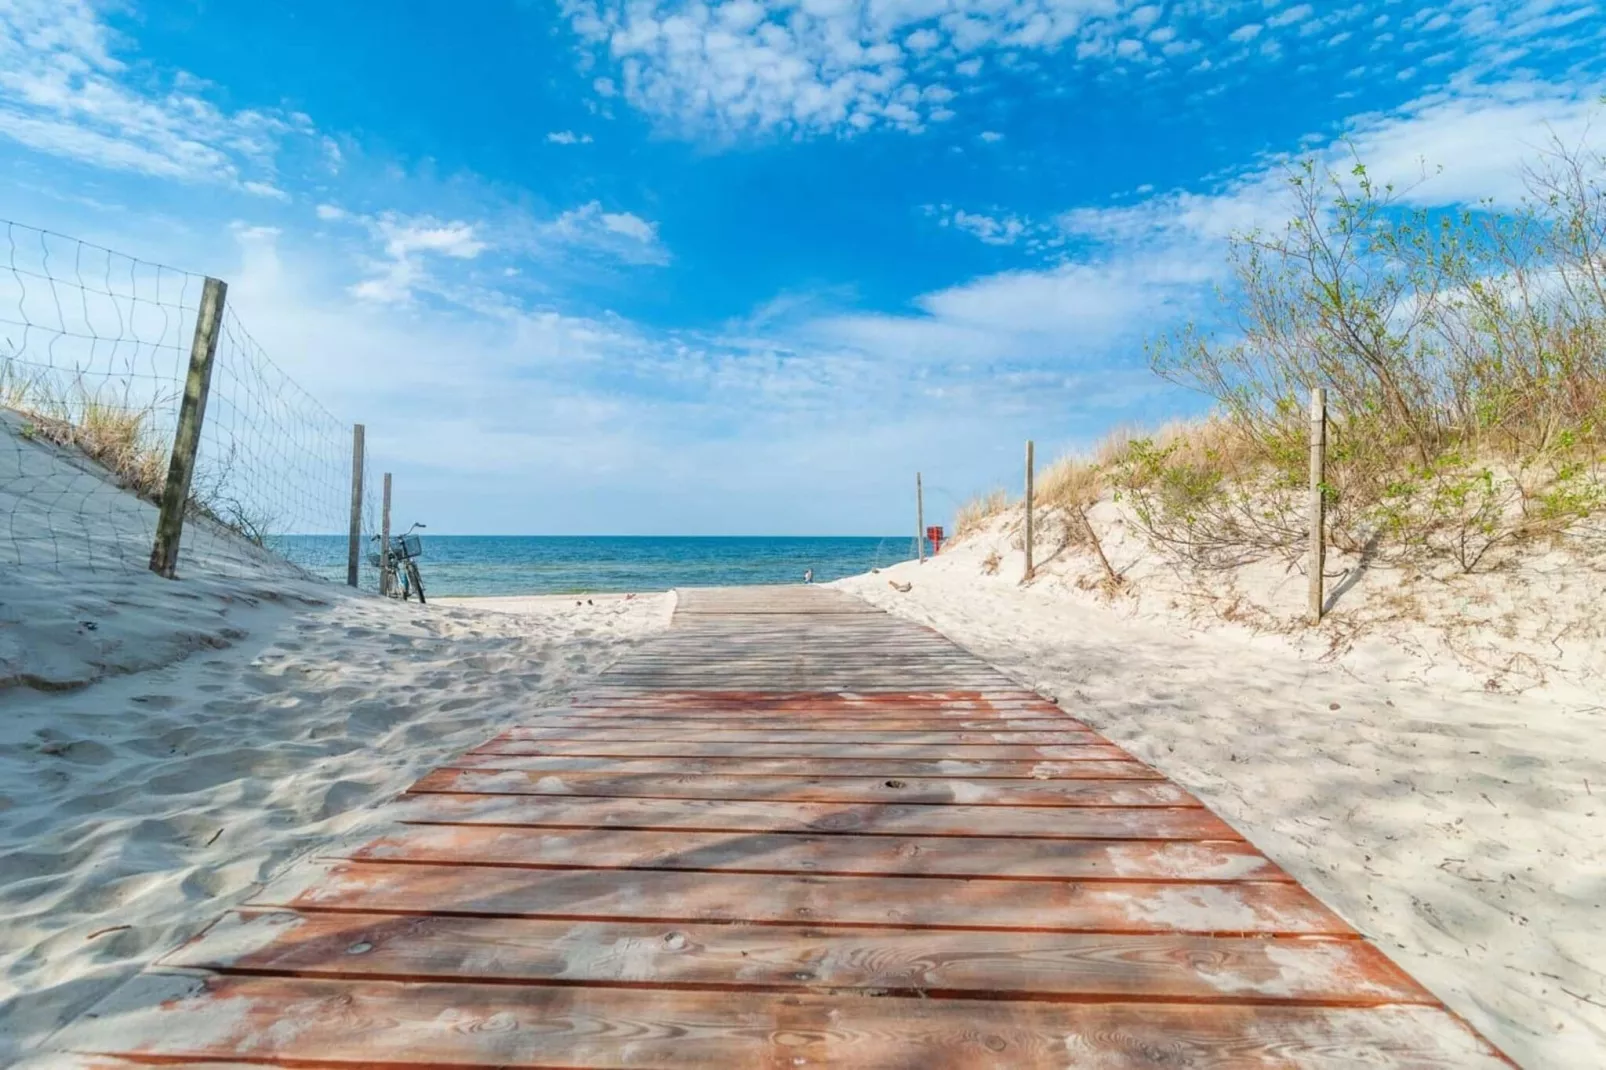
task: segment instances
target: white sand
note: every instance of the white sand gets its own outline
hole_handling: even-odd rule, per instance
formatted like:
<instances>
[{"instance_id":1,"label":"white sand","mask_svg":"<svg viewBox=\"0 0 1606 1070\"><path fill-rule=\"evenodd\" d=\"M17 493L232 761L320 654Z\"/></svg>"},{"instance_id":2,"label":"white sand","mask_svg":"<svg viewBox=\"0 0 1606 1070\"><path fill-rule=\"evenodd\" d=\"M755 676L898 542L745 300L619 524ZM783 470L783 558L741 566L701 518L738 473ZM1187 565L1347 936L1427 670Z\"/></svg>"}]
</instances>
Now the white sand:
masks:
<instances>
[{"instance_id":1,"label":"white sand","mask_svg":"<svg viewBox=\"0 0 1606 1070\"><path fill-rule=\"evenodd\" d=\"M1055 562L1031 588L1018 585L1023 561L1005 521L922 566L912 563L839 582L840 586L902 616L930 625L1013 674L1189 788L1526 1068L1598 1068L1606 1064L1606 698L1582 683L1606 653L1586 640L1566 652L1568 671L1521 695L1486 692L1479 666L1420 654L1439 649L1427 625L1414 630L1410 647L1380 634L1323 663L1324 641L1301 635L1258 634L1202 616L1179 598L1118 599L1113 607L1075 582L1098 568L1086 557ZM1276 591L1250 590L1264 604L1278 605ZM997 552L998 573L988 576L983 564Z\"/></svg>"},{"instance_id":2,"label":"white sand","mask_svg":"<svg viewBox=\"0 0 1606 1070\"><path fill-rule=\"evenodd\" d=\"M0 464L25 463L29 480L0 468L0 487L18 491L0 504L16 523L43 531L49 502L95 494L80 532L56 543L22 541L20 558L7 561L0 638L0 1066L27 1049L299 856L367 821L365 809L405 788L418 774L543 705L555 704L636 640L666 624L668 597L500 601L493 613L467 605L402 604L299 578L243 545L215 537L197 540L181 581L162 581L139 568L92 571L118 548L115 533L149 526L151 509L58 458L9 437L0 443Z\"/></svg>"}]
</instances>

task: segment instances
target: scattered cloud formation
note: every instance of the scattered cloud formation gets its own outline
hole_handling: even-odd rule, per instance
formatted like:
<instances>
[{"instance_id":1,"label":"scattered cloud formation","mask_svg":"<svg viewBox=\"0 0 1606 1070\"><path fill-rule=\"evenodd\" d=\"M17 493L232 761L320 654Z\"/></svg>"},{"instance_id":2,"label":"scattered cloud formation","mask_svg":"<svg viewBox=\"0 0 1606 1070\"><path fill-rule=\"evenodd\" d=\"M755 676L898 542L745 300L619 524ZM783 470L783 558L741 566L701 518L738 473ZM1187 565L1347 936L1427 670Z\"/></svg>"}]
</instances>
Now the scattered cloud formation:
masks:
<instances>
[{"instance_id":1,"label":"scattered cloud formation","mask_svg":"<svg viewBox=\"0 0 1606 1070\"><path fill-rule=\"evenodd\" d=\"M1034 63L1069 62L1101 71L1112 67L1217 80L1232 66L1281 58L1286 48L1330 48L1335 38L1366 31L1378 51L1376 65L1362 65L1358 76L1401 75L1402 55L1460 56L1468 67L1508 59L1510 51L1560 47L1581 52L1606 39L1595 0L1528 0L1520 4L1491 4L1478 0L1445 0L1438 8L1394 16L1367 4L1279 6L1278 0L1199 0L1161 5L1143 0L578 0L564 0L563 8L590 57L610 65L610 74L594 80L599 96L622 96L634 106L679 129L728 137L774 131L851 134L882 126L917 132L955 117L963 80L977 76L986 60L998 59L1023 70Z\"/></svg>"},{"instance_id":2,"label":"scattered cloud formation","mask_svg":"<svg viewBox=\"0 0 1606 1070\"><path fill-rule=\"evenodd\" d=\"M944 204L924 206L924 213L936 219L939 227L950 227L971 235L985 244L999 246L1012 246L1025 240L1036 242L1042 237L1043 230L1020 216L994 209L989 213L967 210Z\"/></svg>"},{"instance_id":3,"label":"scattered cloud formation","mask_svg":"<svg viewBox=\"0 0 1606 1070\"><path fill-rule=\"evenodd\" d=\"M268 171L281 141L293 133L311 133L307 116L255 110L226 111L209 101L204 83L181 73L162 85L139 76L112 54L111 35L90 0L5 0L0 6L0 136L45 154L109 169L189 182L242 183L242 176ZM261 180L247 180L246 191L273 197L280 192Z\"/></svg>"},{"instance_id":4,"label":"scattered cloud formation","mask_svg":"<svg viewBox=\"0 0 1606 1070\"><path fill-rule=\"evenodd\" d=\"M284 202L290 202L291 198L290 194L268 182L248 180L241 184L241 188L246 192L254 195Z\"/></svg>"},{"instance_id":5,"label":"scattered cloud formation","mask_svg":"<svg viewBox=\"0 0 1606 1070\"><path fill-rule=\"evenodd\" d=\"M1418 11L1388 0L1330 5L1267 0L718 0L566 0L564 21L578 33L581 65L549 121L594 126L573 105L577 95L600 124L637 109L646 122L615 122L591 149L592 135L569 129L535 133L541 170L483 176L418 157L376 160L362 141L293 113L220 107L231 93L137 56L91 0L0 0L0 150L97 168L93 182L63 193L86 204L123 181L175 189L182 201L206 183L223 206L180 207L171 260L230 278L232 302L270 352L331 406L369 418L375 449L479 530L526 530L616 493L642 505L656 530L709 530L711 495L761 503L772 530L864 529L885 501L873 470L944 470L967 492L991 480L988 451L1035 428L1099 428L1184 405L1142 367L1143 336L1211 309L1228 234L1286 218L1285 160L1303 150L1337 161L1353 151L1416 205L1519 199L1523 168L1555 137L1571 145L1590 137L1602 86L1561 52L1599 46L1603 20L1582 0L1445 0ZM1344 46L1358 57L1343 89L1365 101L1312 113L1310 137L1261 156L1259 140L1206 176L1188 153L1145 143L1132 190L1066 169L1031 206L1014 202L1009 174L1079 136L1058 114L1051 133L1019 116L1020 96L1069 78L1163 85L1177 106L1254 68L1292 79L1313 52ZM889 239L926 240L943 255L919 266L871 247L866 219ZM674 144L666 130L716 142L771 137L787 168L764 146L724 154ZM796 173L815 183L820 159L867 170L836 188L785 189ZM755 181L767 183L739 233L720 227ZM511 473L537 497L497 520ZM237 243L240 265L210 265L219 232ZM755 235L775 274L750 270ZM119 207L91 208L114 231Z\"/></svg>"},{"instance_id":6,"label":"scattered cloud formation","mask_svg":"<svg viewBox=\"0 0 1606 1070\"><path fill-rule=\"evenodd\" d=\"M608 254L625 263L648 265L661 265L669 262L669 253L659 240L656 225L632 213L605 211L600 202L592 201L563 213L555 219L538 227L538 236L549 242Z\"/></svg>"},{"instance_id":7,"label":"scattered cloud formation","mask_svg":"<svg viewBox=\"0 0 1606 1070\"><path fill-rule=\"evenodd\" d=\"M369 277L353 285L349 292L360 299L389 304L405 303L413 298L415 291L429 283L427 265L430 258L438 256L461 260L473 260L489 247L477 236L475 226L461 221L441 221L427 217L405 218L390 212L380 217L365 221L375 238L382 243L384 257L371 262Z\"/></svg>"}]
</instances>

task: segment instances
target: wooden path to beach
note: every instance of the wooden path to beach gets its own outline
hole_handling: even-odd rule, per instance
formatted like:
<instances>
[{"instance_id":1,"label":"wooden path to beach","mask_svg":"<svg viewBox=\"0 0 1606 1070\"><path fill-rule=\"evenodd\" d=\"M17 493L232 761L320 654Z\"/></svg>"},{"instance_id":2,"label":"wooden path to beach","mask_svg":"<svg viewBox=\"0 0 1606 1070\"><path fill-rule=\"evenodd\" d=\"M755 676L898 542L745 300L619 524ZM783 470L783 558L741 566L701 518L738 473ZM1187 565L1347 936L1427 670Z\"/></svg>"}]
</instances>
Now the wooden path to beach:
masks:
<instances>
[{"instance_id":1,"label":"wooden path to beach","mask_svg":"<svg viewBox=\"0 0 1606 1070\"><path fill-rule=\"evenodd\" d=\"M1059 709L932 632L825 589L777 588L684 591L670 631L644 644L571 708L531 711L527 721L427 775L382 811L379 835L300 865L107 1001L67 1036L77 1065L283 1065L300 1067L853 1068L1505 1067L1509 1062L1190 794Z\"/></svg>"}]
</instances>

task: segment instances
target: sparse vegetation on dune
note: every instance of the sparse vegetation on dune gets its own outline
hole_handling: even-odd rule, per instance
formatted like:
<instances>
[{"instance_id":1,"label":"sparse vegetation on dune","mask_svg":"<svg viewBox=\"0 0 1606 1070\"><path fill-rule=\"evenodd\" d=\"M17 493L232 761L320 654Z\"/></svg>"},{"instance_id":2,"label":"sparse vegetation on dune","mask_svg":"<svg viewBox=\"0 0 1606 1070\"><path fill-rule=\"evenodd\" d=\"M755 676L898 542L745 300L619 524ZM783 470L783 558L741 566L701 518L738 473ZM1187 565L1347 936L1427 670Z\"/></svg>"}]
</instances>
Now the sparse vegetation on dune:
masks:
<instances>
[{"instance_id":1,"label":"sparse vegetation on dune","mask_svg":"<svg viewBox=\"0 0 1606 1070\"><path fill-rule=\"evenodd\" d=\"M107 389L95 391L78 381L66 386L46 377L29 378L19 373L15 363L0 360L0 405L24 417L23 434L78 452L107 471L120 486L153 503L159 500L166 478L169 461L169 443L155 427L156 402L140 405Z\"/></svg>"},{"instance_id":2,"label":"sparse vegetation on dune","mask_svg":"<svg viewBox=\"0 0 1606 1070\"><path fill-rule=\"evenodd\" d=\"M954 539L960 539L979 530L991 519L1007 510L1010 504L1008 496L1002 489L996 489L984 495L972 499L962 504L956 512Z\"/></svg>"},{"instance_id":3,"label":"sparse vegetation on dune","mask_svg":"<svg viewBox=\"0 0 1606 1070\"><path fill-rule=\"evenodd\" d=\"M1229 568L1268 558L1297 559L1305 544L1310 391L1321 386L1329 395L1328 534L1335 548L1383 559L1473 572L1501 567L1533 547L1606 540L1606 156L1557 150L1529 179L1533 197L1521 211L1428 212L1407 207L1400 191L1373 183L1362 165L1343 175L1306 164L1289 179L1298 212L1282 231L1241 235L1229 247L1237 282L1228 299L1233 331L1214 338L1191 326L1152 345L1151 363L1159 375L1210 396L1214 415L1145 434L1115 431L1088 454L1061 458L1038 479L1038 506L1079 516L1106 493L1117 498L1152 547L1196 568ZM999 509L996 495L967 508L960 535Z\"/></svg>"},{"instance_id":4,"label":"sparse vegetation on dune","mask_svg":"<svg viewBox=\"0 0 1606 1070\"><path fill-rule=\"evenodd\" d=\"M65 383L55 376L27 376L19 371L19 362L0 356L0 406L23 418L19 433L74 452L103 469L116 484L152 504L159 504L166 483L171 453L170 433L159 428L159 413L176 407L176 398L158 397L141 401L130 391L108 382L93 390L78 378ZM261 547L273 525L273 517L242 499L233 484L240 457L232 445L220 456L203 458L193 478L187 513L212 521Z\"/></svg>"}]
</instances>

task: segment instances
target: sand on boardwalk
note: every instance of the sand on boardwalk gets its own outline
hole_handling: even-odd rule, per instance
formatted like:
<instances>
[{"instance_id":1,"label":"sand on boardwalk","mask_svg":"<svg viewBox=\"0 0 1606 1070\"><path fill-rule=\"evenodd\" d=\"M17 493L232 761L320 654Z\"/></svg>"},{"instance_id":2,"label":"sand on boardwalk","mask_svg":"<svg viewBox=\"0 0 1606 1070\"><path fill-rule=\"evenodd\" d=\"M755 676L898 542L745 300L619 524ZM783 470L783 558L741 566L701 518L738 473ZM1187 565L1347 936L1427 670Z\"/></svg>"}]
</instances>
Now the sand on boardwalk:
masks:
<instances>
[{"instance_id":1,"label":"sand on boardwalk","mask_svg":"<svg viewBox=\"0 0 1606 1070\"><path fill-rule=\"evenodd\" d=\"M1412 682L1409 662L1386 643L1360 645L1335 663L1322 663L1296 642L1201 626L1197 620L1135 619L1058 585L1020 587L1022 556L1001 540L977 539L920 566L913 562L835 584L899 615L929 625L1046 695L1197 795L1526 1068L1606 1067L1606 696L1564 687L1518 695L1487 693L1471 668L1458 675L1441 664ZM994 551L1004 560L991 576L983 565Z\"/></svg>"},{"instance_id":2,"label":"sand on boardwalk","mask_svg":"<svg viewBox=\"0 0 1606 1070\"><path fill-rule=\"evenodd\" d=\"M0 1066L10 1062L293 860L368 821L372 805L402 790L422 772L541 707L558 703L637 640L666 624L669 597L529 599L495 608L393 602L307 579L233 540L201 537L189 548L179 581L163 581L140 568L107 569L127 531L149 527L149 507L43 447L17 439L17 449L0 449L0 464L25 464L25 473L0 471L0 488L26 487L26 493L0 493L13 532L45 528L51 501L88 499L80 538L17 541L0 610Z\"/></svg>"},{"instance_id":3,"label":"sand on boardwalk","mask_svg":"<svg viewBox=\"0 0 1606 1070\"><path fill-rule=\"evenodd\" d=\"M629 607L637 610L635 603L645 599L661 613L666 627L675 601L666 593L650 592L646 593L611 593L539 594L504 596L448 596L431 599L431 603L446 606L460 606L477 610L501 613L545 615L551 613L560 614L572 609L601 610L611 607Z\"/></svg>"}]
</instances>

